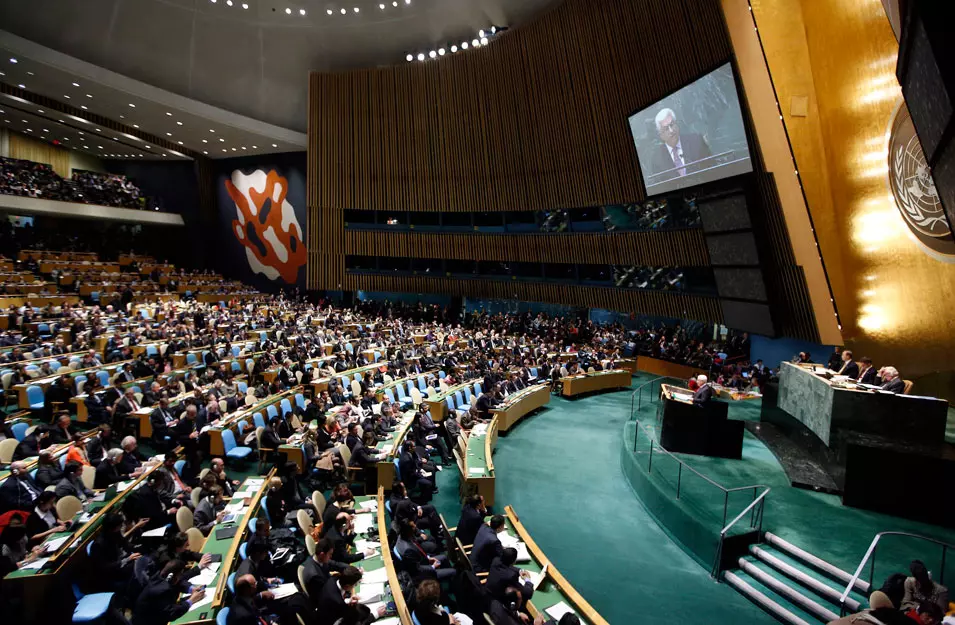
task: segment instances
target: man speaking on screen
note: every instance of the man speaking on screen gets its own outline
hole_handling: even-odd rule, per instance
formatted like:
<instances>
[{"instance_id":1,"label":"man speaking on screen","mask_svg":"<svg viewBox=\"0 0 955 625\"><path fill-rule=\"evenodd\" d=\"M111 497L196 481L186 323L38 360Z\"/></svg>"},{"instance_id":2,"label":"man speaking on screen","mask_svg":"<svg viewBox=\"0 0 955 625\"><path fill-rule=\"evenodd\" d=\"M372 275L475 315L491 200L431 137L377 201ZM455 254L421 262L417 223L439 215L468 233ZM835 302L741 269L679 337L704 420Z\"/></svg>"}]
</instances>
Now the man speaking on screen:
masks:
<instances>
[{"instance_id":1,"label":"man speaking on screen","mask_svg":"<svg viewBox=\"0 0 955 625\"><path fill-rule=\"evenodd\" d=\"M668 172L659 176L653 176L652 184L687 175L705 167L705 164L693 164L712 155L710 149L702 136L694 133L681 134L674 111L668 108L664 108L655 115L655 122L658 135L663 142L654 153L653 160L654 173Z\"/></svg>"}]
</instances>

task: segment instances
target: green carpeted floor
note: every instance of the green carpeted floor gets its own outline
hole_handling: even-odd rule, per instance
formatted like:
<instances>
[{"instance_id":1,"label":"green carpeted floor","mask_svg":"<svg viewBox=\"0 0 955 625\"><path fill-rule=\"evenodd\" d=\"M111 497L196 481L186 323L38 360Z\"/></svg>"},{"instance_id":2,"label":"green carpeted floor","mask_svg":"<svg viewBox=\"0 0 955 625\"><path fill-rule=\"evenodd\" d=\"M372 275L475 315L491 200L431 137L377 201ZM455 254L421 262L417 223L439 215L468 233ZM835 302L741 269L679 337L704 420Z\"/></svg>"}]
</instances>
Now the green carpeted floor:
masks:
<instances>
[{"instance_id":1,"label":"green carpeted floor","mask_svg":"<svg viewBox=\"0 0 955 625\"><path fill-rule=\"evenodd\" d=\"M539 545L583 596L612 624L634 622L649 623L696 622L703 613L707 623L776 622L725 584L716 584L705 569L664 532L633 492L620 466L620 450L630 406L629 391L590 396L573 401L553 397L548 407L523 421L496 444L497 506L512 505ZM875 533L887 530L909 531L955 542L955 532L911 521L842 506L839 497L792 488L775 456L761 442L746 432L743 462L682 455L689 465L727 487L760 484L771 486L763 527L845 569L853 571ZM673 460L656 455L650 482L694 519L717 534L722 524L723 496L720 491L684 471L679 502L675 498L677 466ZM880 549L876 579L905 566L912 557L923 557L931 568L937 568L938 553L899 538ZM445 471L437 479L441 490L433 502L453 526L459 514L457 471ZM730 418L759 421L760 404L756 401L730 404ZM751 491L731 496L729 508L731 518L752 499ZM640 412L643 420L652 420L656 407L650 404ZM635 376L633 389L650 376ZM645 470L647 457L639 458Z\"/></svg>"}]
</instances>

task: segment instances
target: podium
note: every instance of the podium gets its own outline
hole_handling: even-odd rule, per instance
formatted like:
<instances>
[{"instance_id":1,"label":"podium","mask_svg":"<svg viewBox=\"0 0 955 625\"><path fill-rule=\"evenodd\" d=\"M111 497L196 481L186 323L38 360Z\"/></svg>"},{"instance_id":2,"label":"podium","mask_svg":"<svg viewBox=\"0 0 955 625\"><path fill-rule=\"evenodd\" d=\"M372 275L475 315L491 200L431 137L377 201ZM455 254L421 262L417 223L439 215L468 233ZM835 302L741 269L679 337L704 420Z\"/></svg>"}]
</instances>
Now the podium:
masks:
<instances>
[{"instance_id":1,"label":"podium","mask_svg":"<svg viewBox=\"0 0 955 625\"><path fill-rule=\"evenodd\" d=\"M671 452L734 459L741 459L744 427L743 421L728 420L728 404L714 400L701 405L693 404L691 390L664 384L661 388L661 398L659 410L662 414L662 424L660 434L660 443L663 448Z\"/></svg>"}]
</instances>

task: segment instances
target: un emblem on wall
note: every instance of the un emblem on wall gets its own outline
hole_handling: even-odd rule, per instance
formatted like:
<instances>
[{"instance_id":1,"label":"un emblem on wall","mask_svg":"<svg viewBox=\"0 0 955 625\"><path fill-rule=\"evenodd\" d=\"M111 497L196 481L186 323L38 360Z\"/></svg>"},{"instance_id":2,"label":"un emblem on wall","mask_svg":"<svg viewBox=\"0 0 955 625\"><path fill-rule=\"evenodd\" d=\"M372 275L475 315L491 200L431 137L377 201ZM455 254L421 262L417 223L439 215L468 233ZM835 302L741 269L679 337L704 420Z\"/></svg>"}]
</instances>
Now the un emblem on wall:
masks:
<instances>
[{"instance_id":1,"label":"un emblem on wall","mask_svg":"<svg viewBox=\"0 0 955 625\"><path fill-rule=\"evenodd\" d=\"M955 238L945 215L930 171L907 109L903 104L899 108L891 127L889 140L888 163L890 187L897 206L910 231L932 257L950 262L955 261Z\"/></svg>"}]
</instances>

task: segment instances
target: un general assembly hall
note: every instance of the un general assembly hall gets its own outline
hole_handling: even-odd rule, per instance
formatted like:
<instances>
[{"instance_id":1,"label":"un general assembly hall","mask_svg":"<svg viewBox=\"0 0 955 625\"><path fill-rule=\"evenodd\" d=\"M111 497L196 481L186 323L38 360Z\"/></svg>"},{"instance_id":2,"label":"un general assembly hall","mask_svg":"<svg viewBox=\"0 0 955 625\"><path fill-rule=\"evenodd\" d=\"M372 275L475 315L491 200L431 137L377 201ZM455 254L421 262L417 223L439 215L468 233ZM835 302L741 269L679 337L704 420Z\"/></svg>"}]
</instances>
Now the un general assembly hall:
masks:
<instances>
[{"instance_id":1,"label":"un general assembly hall","mask_svg":"<svg viewBox=\"0 0 955 625\"><path fill-rule=\"evenodd\" d=\"M955 625L955 353L955 2L932 0L0 0L0 621L5 625Z\"/></svg>"}]
</instances>

